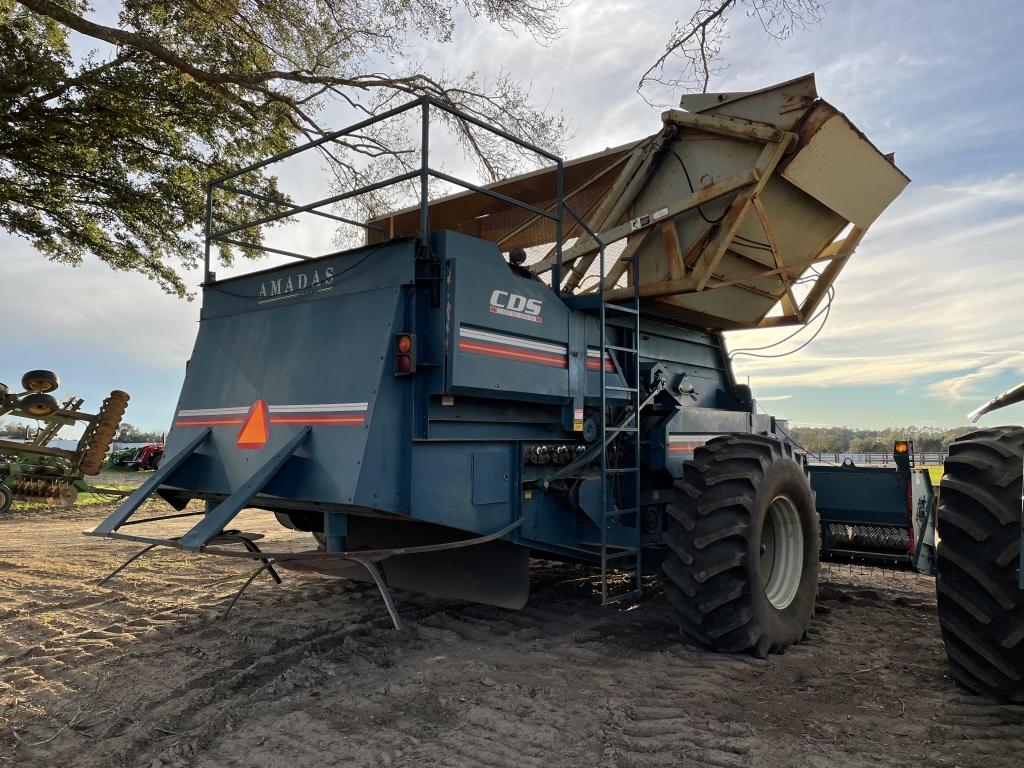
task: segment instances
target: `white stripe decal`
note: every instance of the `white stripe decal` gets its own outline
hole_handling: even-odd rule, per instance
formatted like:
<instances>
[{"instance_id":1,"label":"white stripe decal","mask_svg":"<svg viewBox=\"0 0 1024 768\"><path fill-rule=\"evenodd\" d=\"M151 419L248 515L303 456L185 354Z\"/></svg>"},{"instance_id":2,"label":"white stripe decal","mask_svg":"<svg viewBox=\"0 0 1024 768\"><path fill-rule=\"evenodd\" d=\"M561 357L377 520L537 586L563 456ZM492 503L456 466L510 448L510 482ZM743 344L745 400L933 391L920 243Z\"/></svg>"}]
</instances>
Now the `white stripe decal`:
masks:
<instances>
[{"instance_id":1,"label":"white stripe decal","mask_svg":"<svg viewBox=\"0 0 1024 768\"><path fill-rule=\"evenodd\" d=\"M243 415L247 414L251 406L244 407L219 408L203 409L192 409L182 410L177 413L179 417L215 416L222 415Z\"/></svg>"},{"instance_id":2,"label":"white stripe decal","mask_svg":"<svg viewBox=\"0 0 1024 768\"><path fill-rule=\"evenodd\" d=\"M463 337L535 350L564 355L568 346L556 344L533 341L519 337L500 334L460 326L459 335Z\"/></svg>"},{"instance_id":3,"label":"white stripe decal","mask_svg":"<svg viewBox=\"0 0 1024 768\"><path fill-rule=\"evenodd\" d=\"M519 337L511 336L460 326L460 336L477 340L503 344L528 349L563 355L567 353L567 346L563 345L533 341ZM587 357L593 359L600 359L600 349L588 348ZM610 354L605 354L605 360L611 362Z\"/></svg>"},{"instance_id":4,"label":"white stripe decal","mask_svg":"<svg viewBox=\"0 0 1024 768\"><path fill-rule=\"evenodd\" d=\"M367 402L361 403L339 403L296 405L277 405L267 406L270 413L319 413L342 412L365 412L369 406ZM202 409L187 409L179 411L177 416L182 418L195 417L224 416L246 415L250 410L252 406L237 407Z\"/></svg>"},{"instance_id":5,"label":"white stripe decal","mask_svg":"<svg viewBox=\"0 0 1024 768\"><path fill-rule=\"evenodd\" d=\"M702 434L698 435L678 434L669 434L669 443L689 443L706 442L716 435L710 435Z\"/></svg>"},{"instance_id":6,"label":"white stripe decal","mask_svg":"<svg viewBox=\"0 0 1024 768\"><path fill-rule=\"evenodd\" d=\"M272 413L291 413L314 412L342 412L365 411L369 403L363 402L361 403L343 403L323 404L301 405L283 405L269 406L268 410Z\"/></svg>"}]
</instances>

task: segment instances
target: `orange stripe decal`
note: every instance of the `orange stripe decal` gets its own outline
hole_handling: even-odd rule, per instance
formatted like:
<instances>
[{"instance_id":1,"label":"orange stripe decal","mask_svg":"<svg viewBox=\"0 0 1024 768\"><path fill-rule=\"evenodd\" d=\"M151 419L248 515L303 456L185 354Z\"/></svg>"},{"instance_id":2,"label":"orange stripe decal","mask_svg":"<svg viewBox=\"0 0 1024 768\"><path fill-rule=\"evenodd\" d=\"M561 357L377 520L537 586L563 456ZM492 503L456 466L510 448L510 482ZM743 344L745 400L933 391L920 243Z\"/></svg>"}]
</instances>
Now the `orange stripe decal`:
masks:
<instances>
[{"instance_id":1,"label":"orange stripe decal","mask_svg":"<svg viewBox=\"0 0 1024 768\"><path fill-rule=\"evenodd\" d=\"M244 422L244 418L223 418L219 419L179 419L175 421L174 426L179 427L225 426L232 425L240 425Z\"/></svg>"},{"instance_id":2,"label":"orange stripe decal","mask_svg":"<svg viewBox=\"0 0 1024 768\"><path fill-rule=\"evenodd\" d=\"M294 416L276 416L272 415L270 418L270 424L290 424L313 425L323 424L356 425L365 423L365 415L329 416L302 416L298 415Z\"/></svg>"},{"instance_id":3,"label":"orange stripe decal","mask_svg":"<svg viewBox=\"0 0 1024 768\"><path fill-rule=\"evenodd\" d=\"M669 448L669 453L693 453L697 447L704 445L704 443L679 443L675 444L671 444Z\"/></svg>"},{"instance_id":4,"label":"orange stripe decal","mask_svg":"<svg viewBox=\"0 0 1024 768\"><path fill-rule=\"evenodd\" d=\"M548 354L496 346L475 341L459 340L459 349L472 353L523 361L564 368L568 366L567 356L563 355Z\"/></svg>"},{"instance_id":5,"label":"orange stripe decal","mask_svg":"<svg viewBox=\"0 0 1024 768\"><path fill-rule=\"evenodd\" d=\"M366 423L366 413L326 414L313 412L307 415L303 414L270 415L268 419L269 424L294 425L361 425ZM237 426L245 424L247 420L245 417L225 417L208 419L188 418L177 419L174 423L174 427L200 427Z\"/></svg>"}]
</instances>

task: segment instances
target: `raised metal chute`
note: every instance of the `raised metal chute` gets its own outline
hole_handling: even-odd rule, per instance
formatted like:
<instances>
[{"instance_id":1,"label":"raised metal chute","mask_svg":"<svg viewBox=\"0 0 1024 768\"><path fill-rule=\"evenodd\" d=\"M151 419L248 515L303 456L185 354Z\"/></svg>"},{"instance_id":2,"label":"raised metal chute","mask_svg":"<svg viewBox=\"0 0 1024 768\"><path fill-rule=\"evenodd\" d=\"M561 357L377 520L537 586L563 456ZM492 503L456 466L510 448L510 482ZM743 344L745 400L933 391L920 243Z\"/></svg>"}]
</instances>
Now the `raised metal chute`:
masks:
<instances>
[{"instance_id":1,"label":"raised metal chute","mask_svg":"<svg viewBox=\"0 0 1024 768\"><path fill-rule=\"evenodd\" d=\"M625 299L634 292L627 282L628 263L637 258L644 313L715 331L803 324L808 322L873 222L909 183L909 179L837 109L817 96L813 75L755 91L684 96L681 108L662 113L663 128L653 136L564 164L565 203L595 232L606 249L606 300ZM529 268L539 275L557 273L564 294L581 295L595 293L599 244L567 216L563 236L571 240L558 257L552 221L474 191L437 200L430 205L430 223L494 241L503 250L547 247ZM556 209L556 168L525 174L487 188L550 212ZM416 232L418 209L408 209L370 222L392 235ZM794 291L797 280L806 287Z\"/></svg>"}]
</instances>

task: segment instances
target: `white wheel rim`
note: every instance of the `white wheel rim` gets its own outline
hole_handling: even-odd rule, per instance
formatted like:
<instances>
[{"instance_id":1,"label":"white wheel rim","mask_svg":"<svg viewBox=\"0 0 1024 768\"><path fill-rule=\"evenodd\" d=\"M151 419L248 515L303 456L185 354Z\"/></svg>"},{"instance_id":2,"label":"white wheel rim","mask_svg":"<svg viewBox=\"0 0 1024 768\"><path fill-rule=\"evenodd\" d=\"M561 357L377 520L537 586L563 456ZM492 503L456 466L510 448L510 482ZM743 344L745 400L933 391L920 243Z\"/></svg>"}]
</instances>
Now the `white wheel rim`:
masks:
<instances>
[{"instance_id":1,"label":"white wheel rim","mask_svg":"<svg viewBox=\"0 0 1024 768\"><path fill-rule=\"evenodd\" d=\"M770 503L762 531L761 541L762 557L769 556L770 570L765 576L765 592L770 603L777 609L782 610L789 606L795 598L801 582L804 556L803 551L804 545L801 521L795 504L785 495L778 495Z\"/></svg>"}]
</instances>

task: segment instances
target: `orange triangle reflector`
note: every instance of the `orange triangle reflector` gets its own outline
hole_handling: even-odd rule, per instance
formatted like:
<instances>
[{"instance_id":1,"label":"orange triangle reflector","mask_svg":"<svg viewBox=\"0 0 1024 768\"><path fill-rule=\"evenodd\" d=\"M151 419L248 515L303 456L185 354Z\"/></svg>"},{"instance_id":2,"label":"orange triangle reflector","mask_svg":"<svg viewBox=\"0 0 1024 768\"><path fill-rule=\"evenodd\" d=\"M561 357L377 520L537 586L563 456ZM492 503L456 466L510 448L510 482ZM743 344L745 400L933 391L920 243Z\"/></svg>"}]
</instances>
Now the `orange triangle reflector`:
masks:
<instances>
[{"instance_id":1,"label":"orange triangle reflector","mask_svg":"<svg viewBox=\"0 0 1024 768\"><path fill-rule=\"evenodd\" d=\"M267 441L269 433L269 418L267 405L263 399L258 399L251 407L237 438L237 447L243 449L258 449L263 448Z\"/></svg>"}]
</instances>

